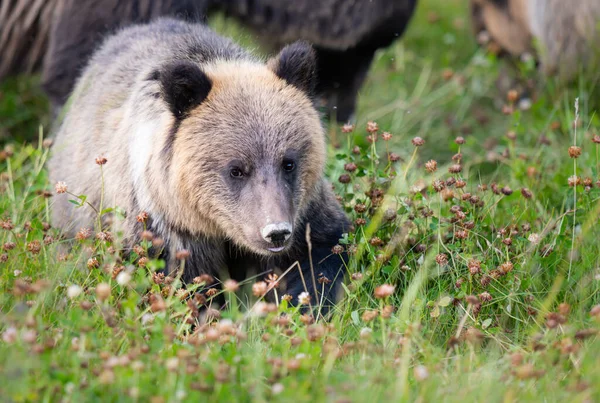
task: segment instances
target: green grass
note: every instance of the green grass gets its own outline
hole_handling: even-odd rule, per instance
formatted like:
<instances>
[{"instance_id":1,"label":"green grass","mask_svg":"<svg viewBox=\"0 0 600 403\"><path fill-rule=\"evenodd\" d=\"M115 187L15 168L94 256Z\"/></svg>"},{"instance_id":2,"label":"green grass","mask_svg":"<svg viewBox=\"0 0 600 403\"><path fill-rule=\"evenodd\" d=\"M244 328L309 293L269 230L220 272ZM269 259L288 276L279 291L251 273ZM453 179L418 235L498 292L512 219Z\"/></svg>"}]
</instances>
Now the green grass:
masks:
<instances>
[{"instance_id":1,"label":"green grass","mask_svg":"<svg viewBox=\"0 0 600 403\"><path fill-rule=\"evenodd\" d=\"M206 401L403 401L599 401L600 305L600 171L599 146L591 140L600 130L597 77L587 77L565 88L550 81L530 87L532 109L504 114L508 94L495 85L499 74L509 75L521 86L537 76L532 66L498 60L477 47L470 32L465 5L458 1L424 0L402 41L379 53L360 98L356 128L350 134L331 124L328 131L331 142L328 174L356 228L343 242L352 255L343 299L328 320L304 317L294 308L264 304L251 294L252 279L243 284L237 293L224 291L228 304L215 321L190 333L195 310L180 300L179 281L168 284L153 280L152 273L162 262L150 260L141 267L139 259L148 244L141 244L138 253L124 259L114 252L120 237L106 243L92 236L66 249L57 229L47 229L52 201L57 195L43 168L49 152L38 139L40 121L47 127L46 104L34 80L23 78L1 85L0 130L12 143L1 154L0 242L4 249L0 258L0 395L5 401L108 400L172 401L191 399ZM378 300L374 290L385 283L396 287L391 295ZM368 141L367 121L378 122L377 142ZM581 146L580 158L569 158L569 146ZM429 173L424 165L429 159L437 160L437 170ZM583 183L572 188L568 179L576 174ZM228 29L249 44L251 35ZM426 142L417 148L410 140L419 135ZM221 30L226 22L219 18L213 23ZM391 139L384 141L382 132L392 133ZM455 137L464 136L464 144L456 144ZM462 172L448 172L457 163ZM130 277L116 274L123 267Z\"/></svg>"}]
</instances>

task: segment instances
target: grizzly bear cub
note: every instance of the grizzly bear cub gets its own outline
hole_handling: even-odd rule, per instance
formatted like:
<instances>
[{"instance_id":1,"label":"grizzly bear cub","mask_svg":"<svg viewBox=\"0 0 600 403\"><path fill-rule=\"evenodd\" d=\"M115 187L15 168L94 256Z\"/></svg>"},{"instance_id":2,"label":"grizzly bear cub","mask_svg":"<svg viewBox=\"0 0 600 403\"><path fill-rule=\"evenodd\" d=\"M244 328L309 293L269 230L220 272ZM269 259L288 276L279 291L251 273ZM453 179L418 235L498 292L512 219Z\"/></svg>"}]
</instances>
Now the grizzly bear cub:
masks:
<instances>
[{"instance_id":1,"label":"grizzly bear cub","mask_svg":"<svg viewBox=\"0 0 600 403\"><path fill-rule=\"evenodd\" d=\"M175 253L184 249L190 252L182 277L186 283L205 272L217 278L245 279L252 273L267 273L276 269L284 270L299 262L285 277L286 292L295 300L302 291L309 291L313 303L333 302L345 269L344 255L331 252L348 226L347 219L324 177L325 151L324 131L311 97L315 87L315 55L310 45L300 42L288 45L265 65L229 40L219 36L203 25L165 18L146 25L132 26L109 38L94 55L75 87L71 103L56 137L49 166L51 181L64 181L73 192L87 195L87 201L97 208L103 200L126 211L122 229L128 246L138 242L142 227L135 217L141 212L149 213L148 230L165 241L161 254L171 272L177 267ZM58 197L53 206L53 223L71 237L81 227L94 225L95 215L92 209L75 208L65 197ZM103 167L104 195L95 159L101 155L108 161Z\"/></svg>"}]
</instances>

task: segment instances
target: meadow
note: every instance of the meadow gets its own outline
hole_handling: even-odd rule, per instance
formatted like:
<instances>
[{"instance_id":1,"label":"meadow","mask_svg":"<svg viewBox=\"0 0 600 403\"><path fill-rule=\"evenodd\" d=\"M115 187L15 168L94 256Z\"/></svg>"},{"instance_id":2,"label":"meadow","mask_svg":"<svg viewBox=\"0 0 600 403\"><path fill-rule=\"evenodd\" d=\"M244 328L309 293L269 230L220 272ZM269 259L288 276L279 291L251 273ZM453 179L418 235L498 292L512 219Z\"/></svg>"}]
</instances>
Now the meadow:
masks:
<instances>
[{"instance_id":1,"label":"meadow","mask_svg":"<svg viewBox=\"0 0 600 403\"><path fill-rule=\"evenodd\" d=\"M328 176L355 227L331 253L344 249L350 254L342 299L327 317L308 314L280 299L274 304L262 298L267 290L277 292L277 279L223 282L221 291L202 293L210 280L200 278L184 288L179 279L157 273L165 264L146 255L154 240L149 236L128 255L119 254L120 236L103 227L81 230L75 240L65 239L48 222L53 199L67 197L87 209L84 197L48 182L45 166L50 151L48 106L35 77L18 77L0 85L0 246L0 395L2 401L271 401L329 401L333 402L392 401L560 401L587 402L600 401L600 160L599 73L583 76L569 86L538 77L533 59L505 60L477 44L470 27L466 2L457 0L423 0L403 39L378 54L360 96L356 125L327 124L329 147ZM211 24L244 43L253 43L252 36L218 17ZM211 302L220 296L227 301L223 309ZM118 206L111 206L109 211L119 217ZM102 165L98 165L98 182L102 181Z\"/></svg>"}]
</instances>

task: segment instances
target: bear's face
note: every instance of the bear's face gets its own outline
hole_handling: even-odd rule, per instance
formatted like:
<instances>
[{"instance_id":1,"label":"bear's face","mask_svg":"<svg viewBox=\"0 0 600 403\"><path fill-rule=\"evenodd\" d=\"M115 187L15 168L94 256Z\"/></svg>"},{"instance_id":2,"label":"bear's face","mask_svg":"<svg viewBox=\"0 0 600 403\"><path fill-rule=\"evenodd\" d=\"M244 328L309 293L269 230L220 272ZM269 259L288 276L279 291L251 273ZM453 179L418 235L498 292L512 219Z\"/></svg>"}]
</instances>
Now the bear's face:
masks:
<instances>
[{"instance_id":1,"label":"bear's face","mask_svg":"<svg viewBox=\"0 0 600 403\"><path fill-rule=\"evenodd\" d=\"M320 184L324 163L324 134L319 117L301 83L289 80L277 69L285 55L286 49L267 66L247 62L220 62L202 68L203 77L195 85L209 87L206 96L183 115L174 138L173 151L178 198L189 209L196 212L223 236L259 254L268 255L283 252L292 242L293 234L304 209ZM192 92L185 97L192 100L196 93ZM186 109L179 105L175 113ZM305 58L313 54L305 52Z\"/></svg>"}]
</instances>

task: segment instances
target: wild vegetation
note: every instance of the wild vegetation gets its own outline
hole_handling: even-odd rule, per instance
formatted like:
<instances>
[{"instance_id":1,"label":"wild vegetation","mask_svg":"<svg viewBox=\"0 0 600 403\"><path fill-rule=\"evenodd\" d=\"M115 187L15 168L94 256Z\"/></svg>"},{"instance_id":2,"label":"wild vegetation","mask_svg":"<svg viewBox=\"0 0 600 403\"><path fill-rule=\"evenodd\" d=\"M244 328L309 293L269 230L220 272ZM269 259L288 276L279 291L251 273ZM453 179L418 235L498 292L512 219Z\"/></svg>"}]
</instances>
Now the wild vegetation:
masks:
<instances>
[{"instance_id":1,"label":"wild vegetation","mask_svg":"<svg viewBox=\"0 0 600 403\"><path fill-rule=\"evenodd\" d=\"M342 300L325 319L318 315L318 301L303 301L303 307L291 307L279 291L276 304L264 300L267 291L277 293L277 278L224 281L219 291L205 291L214 279L203 276L184 288L178 278L157 273L165 263L146 257L149 246L161 243L149 232L131 254L120 254L121 238L109 228L83 228L74 240L64 239L47 223L53 199L67 196L77 205L120 218L119 206L92 206L68 184L49 184L44 167L51 143L45 102L34 79L18 78L0 88L0 134L6 145L0 155L0 334L0 395L8 401L82 401L91 399L158 402L192 399L207 401L376 401L405 399L427 401L595 401L599 400L600 312L600 131L598 77L582 77L569 88L551 81L540 83L532 60L506 61L475 45L463 1L424 0L404 39L378 55L361 96L356 125L328 126L330 157L328 175L355 227L331 253L347 250L350 256ZM243 41L251 40L247 34L227 27L228 32ZM98 159L98 182L102 183L102 167L112 161ZM217 18L212 24L223 31L226 21ZM511 79L509 87L497 85L502 76ZM212 302L221 297L227 302L223 308Z\"/></svg>"}]
</instances>

